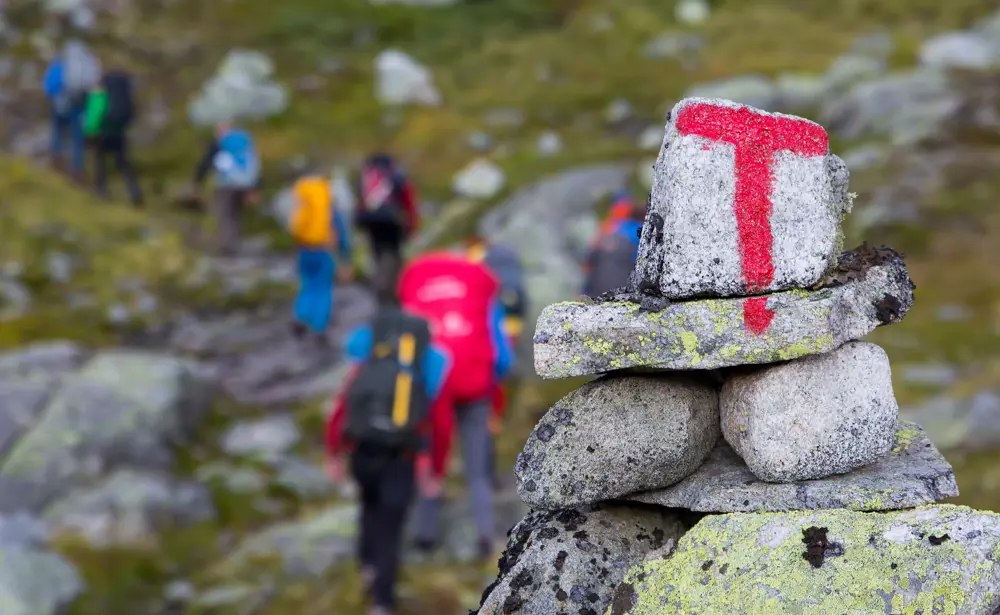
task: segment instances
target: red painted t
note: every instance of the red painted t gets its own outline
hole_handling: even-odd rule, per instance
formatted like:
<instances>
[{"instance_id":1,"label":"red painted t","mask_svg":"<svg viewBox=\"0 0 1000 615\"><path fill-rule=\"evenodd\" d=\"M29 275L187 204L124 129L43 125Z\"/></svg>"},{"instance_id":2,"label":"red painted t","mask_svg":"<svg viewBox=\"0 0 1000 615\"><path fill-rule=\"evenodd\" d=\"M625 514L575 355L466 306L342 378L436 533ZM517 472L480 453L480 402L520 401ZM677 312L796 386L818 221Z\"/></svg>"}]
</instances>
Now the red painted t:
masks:
<instances>
[{"instance_id":1,"label":"red painted t","mask_svg":"<svg viewBox=\"0 0 1000 615\"><path fill-rule=\"evenodd\" d=\"M779 151L788 151L801 156L826 156L829 150L829 137L821 126L805 120L758 114L745 107L733 108L700 103L682 108L675 125L682 135L695 135L733 145L735 150L735 197L733 206L737 224L743 278L748 292L763 292L774 280L773 239L770 223L772 208L771 197L774 185L774 154ZM766 297L747 299L744 305L744 314L747 327L757 334L764 333L774 315L766 309Z\"/></svg>"}]
</instances>

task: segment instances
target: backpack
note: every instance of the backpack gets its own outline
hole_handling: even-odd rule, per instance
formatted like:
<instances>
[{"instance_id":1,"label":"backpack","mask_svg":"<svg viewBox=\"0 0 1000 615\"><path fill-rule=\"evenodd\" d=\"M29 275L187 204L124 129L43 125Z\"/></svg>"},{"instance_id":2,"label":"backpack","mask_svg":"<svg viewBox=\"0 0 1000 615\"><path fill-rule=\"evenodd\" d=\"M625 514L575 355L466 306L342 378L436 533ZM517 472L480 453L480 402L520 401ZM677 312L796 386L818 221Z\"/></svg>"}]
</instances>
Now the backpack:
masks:
<instances>
[{"instance_id":1,"label":"backpack","mask_svg":"<svg viewBox=\"0 0 1000 615\"><path fill-rule=\"evenodd\" d=\"M526 308L525 276L523 266L520 258L516 251L506 246L494 244L487 249L484 260L485 264L490 268L500 281L501 285L501 300L506 314L510 316L523 316Z\"/></svg>"},{"instance_id":2,"label":"backpack","mask_svg":"<svg viewBox=\"0 0 1000 615\"><path fill-rule=\"evenodd\" d=\"M219 150L213 161L213 165L217 174L217 184L221 187L244 189L249 189L255 186L258 180L260 171L260 164L252 138L243 131L233 130L225 134L218 142Z\"/></svg>"},{"instance_id":3,"label":"backpack","mask_svg":"<svg viewBox=\"0 0 1000 615\"><path fill-rule=\"evenodd\" d=\"M592 297L597 297L608 291L626 286L634 268L637 242L631 240L621 232L613 232L600 238L590 257L591 269L588 275L586 287Z\"/></svg>"},{"instance_id":4,"label":"backpack","mask_svg":"<svg viewBox=\"0 0 1000 615\"><path fill-rule=\"evenodd\" d=\"M473 400L488 396L494 383L496 351L490 326L490 311L499 292L499 282L485 264L472 262L463 254L439 252L422 255L410 262L401 273L398 285L400 302L409 311L427 319L430 323L433 342L450 353L451 362L446 389L458 400Z\"/></svg>"},{"instance_id":5,"label":"backpack","mask_svg":"<svg viewBox=\"0 0 1000 615\"><path fill-rule=\"evenodd\" d=\"M59 109L66 110L81 106L84 102L89 91L100 84L102 73L100 61L85 44L79 41L69 41L64 47L60 55L53 63L58 65L58 69L53 73L53 83L49 84L56 92L53 101Z\"/></svg>"},{"instance_id":6,"label":"backpack","mask_svg":"<svg viewBox=\"0 0 1000 615\"><path fill-rule=\"evenodd\" d=\"M293 186L294 204L289 226L290 232L298 244L306 246L320 246L336 239L332 191L329 181L323 177L310 176L299 179Z\"/></svg>"},{"instance_id":7,"label":"backpack","mask_svg":"<svg viewBox=\"0 0 1000 615\"><path fill-rule=\"evenodd\" d=\"M361 172L359 221L364 224L371 223L389 223L402 224L403 209L401 201L401 186L405 180L389 159L385 157L372 157L362 167Z\"/></svg>"},{"instance_id":8,"label":"backpack","mask_svg":"<svg viewBox=\"0 0 1000 615\"><path fill-rule=\"evenodd\" d=\"M421 359L430 347L431 336L428 321L395 308L382 307L378 312L372 324L372 352L362 364L346 395L346 415L345 436L357 443L370 443L390 449L403 449L413 447L418 443L420 425L429 417L431 404L426 393Z\"/></svg>"},{"instance_id":9,"label":"backpack","mask_svg":"<svg viewBox=\"0 0 1000 615\"><path fill-rule=\"evenodd\" d=\"M114 71L105 75L102 81L107 96L108 104L102 123L102 130L114 131L123 129L131 123L135 113L135 109L132 80L130 75L121 71Z\"/></svg>"}]
</instances>

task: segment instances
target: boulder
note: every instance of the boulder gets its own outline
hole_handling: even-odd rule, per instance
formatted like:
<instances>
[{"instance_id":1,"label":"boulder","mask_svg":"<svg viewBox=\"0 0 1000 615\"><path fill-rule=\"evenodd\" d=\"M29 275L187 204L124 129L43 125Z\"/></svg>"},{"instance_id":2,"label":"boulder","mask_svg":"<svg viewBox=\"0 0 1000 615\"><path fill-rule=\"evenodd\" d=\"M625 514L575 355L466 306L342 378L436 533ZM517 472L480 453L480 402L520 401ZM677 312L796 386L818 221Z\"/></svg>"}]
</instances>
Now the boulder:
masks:
<instances>
[{"instance_id":1,"label":"boulder","mask_svg":"<svg viewBox=\"0 0 1000 615\"><path fill-rule=\"evenodd\" d=\"M643 228L633 282L670 299L710 296L741 296L812 286L835 266L842 246L841 221L851 204L847 193L849 172L841 159L830 154L828 135L821 125L798 117L771 113L723 99L687 98L675 105L669 117L664 144L656 163L646 223Z\"/></svg>"},{"instance_id":2,"label":"boulder","mask_svg":"<svg viewBox=\"0 0 1000 615\"><path fill-rule=\"evenodd\" d=\"M47 527L34 518L23 514L0 516L0 601L4 615L62 615L73 601L85 588L82 578L72 565L62 557L45 549L44 544L48 537Z\"/></svg>"},{"instance_id":3,"label":"boulder","mask_svg":"<svg viewBox=\"0 0 1000 615\"><path fill-rule=\"evenodd\" d=\"M918 613L991 614L1000 608L1000 515L957 506L942 505L882 514L865 514L841 510L784 513L736 514L706 517L680 539L671 558L652 561L632 569L615 592L610 615L663 615L699 612L737 615L755 613Z\"/></svg>"},{"instance_id":4,"label":"boulder","mask_svg":"<svg viewBox=\"0 0 1000 615\"><path fill-rule=\"evenodd\" d=\"M921 64L935 68L985 70L1000 66L1000 44L995 37L985 32L973 31L956 31L939 34L924 42L919 53Z\"/></svg>"},{"instance_id":5,"label":"boulder","mask_svg":"<svg viewBox=\"0 0 1000 615\"><path fill-rule=\"evenodd\" d=\"M223 451L232 456L242 456L268 460L279 460L293 447L298 443L302 435L293 417L288 415L277 415L251 421L240 422L234 425L223 435L221 445Z\"/></svg>"},{"instance_id":6,"label":"boulder","mask_svg":"<svg viewBox=\"0 0 1000 615\"><path fill-rule=\"evenodd\" d=\"M505 176L502 170L494 163L485 159L479 159L469 164L453 177L452 188L457 195L474 199L490 199L497 195L503 188L505 183Z\"/></svg>"},{"instance_id":7,"label":"boulder","mask_svg":"<svg viewBox=\"0 0 1000 615\"><path fill-rule=\"evenodd\" d=\"M86 478L102 474L105 469L124 463L155 468L168 468L173 460L173 445L186 439L205 412L211 395L211 387L197 375L195 366L190 362L170 356L136 351L111 351L99 354L88 362L76 373L66 378L41 413L35 425L14 445L0 467L0 478L42 485L48 490L55 491L77 485Z\"/></svg>"},{"instance_id":8,"label":"boulder","mask_svg":"<svg viewBox=\"0 0 1000 615\"><path fill-rule=\"evenodd\" d=\"M850 342L831 352L786 363L728 375L720 393L720 406L723 435L732 448L743 458L754 475L764 481L782 483L816 479L847 472L872 463L886 456L894 445L899 409L894 395L888 355L879 346L864 342Z\"/></svg>"},{"instance_id":9,"label":"boulder","mask_svg":"<svg viewBox=\"0 0 1000 615\"><path fill-rule=\"evenodd\" d=\"M693 473L711 451L719 438L718 395L713 383L707 379L684 375L644 376L645 375L605 376L586 384L567 395L542 417L532 432L515 465L518 492L522 500L534 508L555 509L615 499L626 494L669 486Z\"/></svg>"},{"instance_id":10,"label":"boulder","mask_svg":"<svg viewBox=\"0 0 1000 615\"><path fill-rule=\"evenodd\" d=\"M559 613L599 614L611 603L612 592L629 567L639 564L649 553L664 548L681 536L685 527L674 514L666 510L620 505L605 504L595 508L573 509L530 513L510 531L507 547L499 561L499 576L484 592L477 615L551 615Z\"/></svg>"},{"instance_id":11,"label":"boulder","mask_svg":"<svg viewBox=\"0 0 1000 615\"><path fill-rule=\"evenodd\" d=\"M774 83L766 77L759 75L743 75L710 82L700 83L693 85L685 92L685 98L724 99L733 102L758 108L771 108L779 101L779 93Z\"/></svg>"},{"instance_id":12,"label":"boulder","mask_svg":"<svg viewBox=\"0 0 1000 615\"><path fill-rule=\"evenodd\" d=\"M703 465L692 475L671 487L628 496L629 500L703 512L738 512L802 510L840 508L862 511L879 511L909 508L933 503L959 495L953 469L933 445L918 425L901 421L895 436L894 446L886 458L853 472L805 482L778 484L759 481L725 441L721 440Z\"/></svg>"},{"instance_id":13,"label":"boulder","mask_svg":"<svg viewBox=\"0 0 1000 615\"><path fill-rule=\"evenodd\" d=\"M414 104L437 107L441 105L443 99L434 84L433 76L430 70L403 52L395 49L388 49L380 53L375 60L375 94L380 104L391 106Z\"/></svg>"},{"instance_id":14,"label":"boulder","mask_svg":"<svg viewBox=\"0 0 1000 615\"><path fill-rule=\"evenodd\" d=\"M47 507L44 516L55 531L77 535L94 547L101 548L112 546L134 546L153 543L160 531L215 519L215 510L211 495L204 485L176 479L160 474L120 470L93 486L75 489Z\"/></svg>"},{"instance_id":15,"label":"boulder","mask_svg":"<svg viewBox=\"0 0 1000 615\"><path fill-rule=\"evenodd\" d=\"M900 255L887 248L875 249L865 247L843 254L837 270L828 276L817 290L796 290L749 298L709 299L669 303L626 292L608 294L597 303L564 302L546 307L537 321L534 339L534 366L539 376L549 379L597 374L621 369L642 368L689 370L772 363L828 352L851 340L860 339L879 326L900 322L913 302L913 285Z\"/></svg>"},{"instance_id":16,"label":"boulder","mask_svg":"<svg viewBox=\"0 0 1000 615\"><path fill-rule=\"evenodd\" d=\"M189 120L196 125L207 126L222 121L230 121L266 119L284 112L289 104L289 95L284 86L271 80L275 67L269 56L257 51L234 49L227 54L216 73L203 86L201 91L188 105Z\"/></svg>"}]
</instances>

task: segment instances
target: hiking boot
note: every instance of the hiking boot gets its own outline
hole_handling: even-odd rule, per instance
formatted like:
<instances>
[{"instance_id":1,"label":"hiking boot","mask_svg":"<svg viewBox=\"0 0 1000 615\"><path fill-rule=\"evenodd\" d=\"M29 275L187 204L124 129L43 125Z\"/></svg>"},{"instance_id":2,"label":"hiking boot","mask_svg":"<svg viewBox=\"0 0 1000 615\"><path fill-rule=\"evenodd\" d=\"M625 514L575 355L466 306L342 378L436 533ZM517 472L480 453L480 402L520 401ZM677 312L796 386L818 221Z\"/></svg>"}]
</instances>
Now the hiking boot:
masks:
<instances>
[{"instance_id":1,"label":"hiking boot","mask_svg":"<svg viewBox=\"0 0 1000 615\"><path fill-rule=\"evenodd\" d=\"M299 340L303 339L308 331L306 325L298 321L291 322L289 327L291 333L295 338Z\"/></svg>"}]
</instances>

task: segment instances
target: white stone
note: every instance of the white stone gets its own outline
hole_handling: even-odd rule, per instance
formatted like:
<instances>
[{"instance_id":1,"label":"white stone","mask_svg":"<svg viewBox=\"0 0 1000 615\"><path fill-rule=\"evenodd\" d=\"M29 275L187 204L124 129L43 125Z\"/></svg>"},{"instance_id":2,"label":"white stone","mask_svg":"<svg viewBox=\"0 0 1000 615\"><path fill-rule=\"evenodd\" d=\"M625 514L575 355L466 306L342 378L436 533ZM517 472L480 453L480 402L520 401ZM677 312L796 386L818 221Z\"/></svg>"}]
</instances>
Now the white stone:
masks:
<instances>
[{"instance_id":1,"label":"white stone","mask_svg":"<svg viewBox=\"0 0 1000 615\"><path fill-rule=\"evenodd\" d=\"M389 49L380 53L375 60L375 83L376 97L382 105L396 105L417 104L436 107L442 105L442 96L435 86L432 73L425 67L403 52L395 49Z\"/></svg>"},{"instance_id":2,"label":"white stone","mask_svg":"<svg viewBox=\"0 0 1000 615\"><path fill-rule=\"evenodd\" d=\"M505 184L505 175L499 167L487 159L478 159L467 166L454 176L452 183L452 189L458 195L470 198L486 200L494 197L502 190Z\"/></svg>"},{"instance_id":3,"label":"white stone","mask_svg":"<svg viewBox=\"0 0 1000 615\"><path fill-rule=\"evenodd\" d=\"M898 406L894 397L888 356L879 346L864 342L851 342L832 352L739 374L730 374L719 395L724 438L744 460L754 475L764 481L780 483L817 479L844 473L871 464L888 455L893 446L898 419Z\"/></svg>"}]
</instances>

